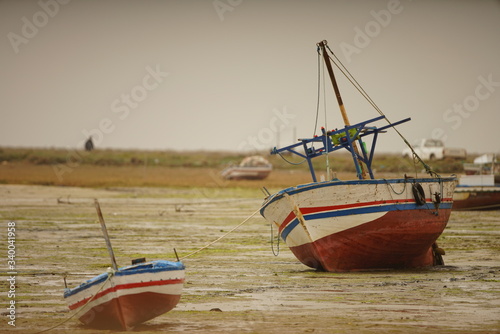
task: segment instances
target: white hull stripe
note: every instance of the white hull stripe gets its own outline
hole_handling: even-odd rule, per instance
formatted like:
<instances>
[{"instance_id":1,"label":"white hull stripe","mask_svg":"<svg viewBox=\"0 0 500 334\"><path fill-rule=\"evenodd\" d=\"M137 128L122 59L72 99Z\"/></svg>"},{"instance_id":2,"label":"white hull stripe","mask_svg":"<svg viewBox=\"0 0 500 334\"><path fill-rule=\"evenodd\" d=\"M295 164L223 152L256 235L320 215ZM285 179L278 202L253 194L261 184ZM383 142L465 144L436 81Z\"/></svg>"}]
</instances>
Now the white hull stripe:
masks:
<instances>
[{"instance_id":1,"label":"white hull stripe","mask_svg":"<svg viewBox=\"0 0 500 334\"><path fill-rule=\"evenodd\" d=\"M381 212L409 210L428 209L434 210L434 203L427 203L423 206L418 206L414 201L412 202L403 203L399 201L383 201L388 204L378 204L374 205L371 203L366 206L352 208L328 210L327 208L320 208L321 212L302 213L305 220L310 220L325 219L353 215L360 215ZM295 218L283 228L281 232L281 238L285 241L290 232L299 224L299 220ZM451 209L452 205L452 202L441 202L439 208L444 209ZM314 209L303 210L306 212L314 210ZM358 202L355 206L359 206Z\"/></svg>"},{"instance_id":2,"label":"white hull stripe","mask_svg":"<svg viewBox=\"0 0 500 334\"><path fill-rule=\"evenodd\" d=\"M113 299L124 296L148 292L170 295L180 295L183 287L183 279L181 280L173 280L169 282L165 281L159 282L147 282L140 285L132 286L128 286L120 285L108 288L96 295L94 300L91 301L89 306L92 307L108 302ZM72 310L85 305L92 296L93 295L87 295L87 297L70 304L69 307ZM81 293L70 299L79 299L83 293Z\"/></svg>"}]
</instances>

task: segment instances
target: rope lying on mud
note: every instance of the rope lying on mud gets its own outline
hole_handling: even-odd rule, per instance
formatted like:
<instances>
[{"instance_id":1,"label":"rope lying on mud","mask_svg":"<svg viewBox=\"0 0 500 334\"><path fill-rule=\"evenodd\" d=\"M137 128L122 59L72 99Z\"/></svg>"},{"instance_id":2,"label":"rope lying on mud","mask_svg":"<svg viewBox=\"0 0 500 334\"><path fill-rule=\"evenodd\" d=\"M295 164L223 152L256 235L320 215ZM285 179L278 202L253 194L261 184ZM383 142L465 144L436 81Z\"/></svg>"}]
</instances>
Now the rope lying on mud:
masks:
<instances>
[{"instance_id":1,"label":"rope lying on mud","mask_svg":"<svg viewBox=\"0 0 500 334\"><path fill-rule=\"evenodd\" d=\"M179 257L179 261L198 253L199 252L207 248L216 243L230 234L240 227L248 221L260 211L260 208L259 208L249 216L242 222L220 237L201 248L191 253L180 258Z\"/></svg>"},{"instance_id":2,"label":"rope lying on mud","mask_svg":"<svg viewBox=\"0 0 500 334\"><path fill-rule=\"evenodd\" d=\"M104 287L104 286L110 279L113 276L114 272L113 270L110 272L108 272L108 278L104 281L96 292L89 299L82 307L78 309L70 316L63 321L49 328L33 333L36 334L47 332L56 328L62 325L67 322L73 318L78 314L81 314L83 310L85 310L88 305ZM260 208L254 212L243 221L239 224L226 233L220 237L201 248L183 257L179 258L179 261L191 256L207 248L216 243L227 236L246 223L260 211Z\"/></svg>"},{"instance_id":3,"label":"rope lying on mud","mask_svg":"<svg viewBox=\"0 0 500 334\"><path fill-rule=\"evenodd\" d=\"M56 328L62 325L67 322L73 318L77 315L82 313L86 309L90 302L94 300L98 293L103 289L105 285L111 278L114 274L114 270L110 269L109 267L108 275L107 279L101 284L99 288L88 300L82 307L78 309L70 316L61 322L51 327L34 333L35 334L37 334L47 332Z\"/></svg>"}]
</instances>

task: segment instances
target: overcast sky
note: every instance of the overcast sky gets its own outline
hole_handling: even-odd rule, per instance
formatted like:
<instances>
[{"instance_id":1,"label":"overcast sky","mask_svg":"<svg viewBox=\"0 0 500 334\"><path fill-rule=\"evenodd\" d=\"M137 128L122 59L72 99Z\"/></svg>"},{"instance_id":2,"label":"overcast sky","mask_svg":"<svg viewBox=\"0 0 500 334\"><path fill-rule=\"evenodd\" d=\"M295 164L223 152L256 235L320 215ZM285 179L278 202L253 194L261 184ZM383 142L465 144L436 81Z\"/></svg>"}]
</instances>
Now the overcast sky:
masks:
<instances>
[{"instance_id":1,"label":"overcast sky","mask_svg":"<svg viewBox=\"0 0 500 334\"><path fill-rule=\"evenodd\" d=\"M324 39L392 122L411 116L412 121L398 127L410 141L425 137L443 138L447 146L462 147L475 153L500 152L500 1L482 0L301 1L229 0L126 1L41 0L37 1L0 0L0 146L79 148L90 134L98 148L120 148L198 150L259 150L293 143L294 137L313 136L318 90L318 57L315 44ZM351 124L379 116L338 74L339 85ZM325 124L325 104L328 129L343 126L331 85L326 81L320 109L320 126ZM379 142L379 150L398 153L405 145L391 130Z\"/></svg>"}]
</instances>

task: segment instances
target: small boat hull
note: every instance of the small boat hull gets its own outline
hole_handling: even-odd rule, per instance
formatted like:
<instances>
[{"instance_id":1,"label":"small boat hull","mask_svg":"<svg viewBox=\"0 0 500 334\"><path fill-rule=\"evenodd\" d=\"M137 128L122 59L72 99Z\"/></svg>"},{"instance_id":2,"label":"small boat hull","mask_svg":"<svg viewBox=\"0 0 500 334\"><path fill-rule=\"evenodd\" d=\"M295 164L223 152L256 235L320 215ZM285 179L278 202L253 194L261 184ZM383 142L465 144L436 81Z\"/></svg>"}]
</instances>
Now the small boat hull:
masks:
<instances>
[{"instance_id":1,"label":"small boat hull","mask_svg":"<svg viewBox=\"0 0 500 334\"><path fill-rule=\"evenodd\" d=\"M88 281L73 289L66 289L64 296L70 309L80 312L79 320L90 327L102 329L119 329L128 330L139 324L165 313L174 308L180 300L184 279L184 267L183 263L158 260L122 268L108 277L108 273L102 274Z\"/></svg>"},{"instance_id":2,"label":"small boat hull","mask_svg":"<svg viewBox=\"0 0 500 334\"><path fill-rule=\"evenodd\" d=\"M500 209L500 186L494 186L462 187L458 186L455 190L455 192L453 196L454 200L453 210L489 210Z\"/></svg>"},{"instance_id":3,"label":"small boat hull","mask_svg":"<svg viewBox=\"0 0 500 334\"><path fill-rule=\"evenodd\" d=\"M239 180L243 179L256 180L264 179L270 174L272 170L272 166L256 167L240 167L229 167L222 172L221 175L224 178L230 180Z\"/></svg>"},{"instance_id":4,"label":"small boat hull","mask_svg":"<svg viewBox=\"0 0 500 334\"><path fill-rule=\"evenodd\" d=\"M267 160L261 156L248 156L242 160L240 164L236 166L232 166L228 167L221 172L221 176L225 179L232 180L239 180L243 179L254 180L258 180L266 178L270 174L272 170L272 164Z\"/></svg>"},{"instance_id":5,"label":"small boat hull","mask_svg":"<svg viewBox=\"0 0 500 334\"><path fill-rule=\"evenodd\" d=\"M422 179L367 180L318 182L283 190L267 199L262 208L261 213L267 220L278 228L281 237L300 261L306 265L316 269L335 272L393 268L414 268L435 265L433 246L447 224L453 203L452 197L456 182L456 178ZM418 199L414 194L414 185L419 184L422 193Z\"/></svg>"}]
</instances>

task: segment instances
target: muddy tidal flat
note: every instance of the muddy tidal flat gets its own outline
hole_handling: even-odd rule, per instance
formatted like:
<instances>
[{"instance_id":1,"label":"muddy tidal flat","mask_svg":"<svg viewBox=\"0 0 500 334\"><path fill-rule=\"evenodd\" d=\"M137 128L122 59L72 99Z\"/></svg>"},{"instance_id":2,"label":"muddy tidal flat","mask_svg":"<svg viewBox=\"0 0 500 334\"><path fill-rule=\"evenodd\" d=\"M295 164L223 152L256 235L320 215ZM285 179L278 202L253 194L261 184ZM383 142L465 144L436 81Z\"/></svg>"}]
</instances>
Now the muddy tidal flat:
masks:
<instances>
[{"instance_id":1,"label":"muddy tidal flat","mask_svg":"<svg viewBox=\"0 0 500 334\"><path fill-rule=\"evenodd\" d=\"M186 267L186 282L181 300L174 310L137 327L134 331L142 333L457 333L500 333L500 211L477 212L453 212L447 227L437 243L446 251L444 266L414 270L391 270L349 273L328 273L314 271L299 263L284 244L279 244L269 225L259 214L212 246L183 260ZM85 188L20 185L0 185L1 245L0 249L1 269L0 294L1 302L0 333L34 333L54 327L48 333L94 334L111 332L85 328L68 310L62 296L66 282L70 288L105 271L111 265L93 203L94 197L99 199L119 267L127 265L135 258L175 260L174 247L181 258L197 250L225 234L259 209L263 196L259 189L233 188ZM8 226L15 227L15 257L9 259L8 244ZM14 317L9 308L13 301L15 305ZM13 286L9 280L13 275L16 279Z\"/></svg>"}]
</instances>

